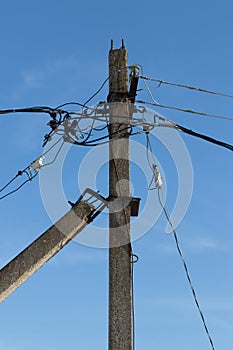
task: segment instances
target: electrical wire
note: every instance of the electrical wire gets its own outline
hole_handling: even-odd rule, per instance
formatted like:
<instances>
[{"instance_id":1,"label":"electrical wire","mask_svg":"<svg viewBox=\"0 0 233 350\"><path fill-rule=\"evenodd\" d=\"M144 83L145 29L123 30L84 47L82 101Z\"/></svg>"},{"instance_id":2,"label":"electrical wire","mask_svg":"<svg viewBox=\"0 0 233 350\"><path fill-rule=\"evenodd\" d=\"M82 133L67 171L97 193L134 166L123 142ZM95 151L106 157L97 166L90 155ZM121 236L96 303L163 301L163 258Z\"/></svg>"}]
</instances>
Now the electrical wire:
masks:
<instances>
[{"instance_id":1,"label":"electrical wire","mask_svg":"<svg viewBox=\"0 0 233 350\"><path fill-rule=\"evenodd\" d=\"M53 164L56 160L61 150L64 145L65 141L63 141L54 157L52 161L49 162L44 164L42 167L45 167Z\"/></svg>"},{"instance_id":2,"label":"electrical wire","mask_svg":"<svg viewBox=\"0 0 233 350\"><path fill-rule=\"evenodd\" d=\"M163 118L163 117L156 115L155 117L159 119L164 121L166 123L163 125L158 125L158 123L156 123L144 122L144 125L151 126L151 127L160 126L170 127L174 128L179 131L181 131L189 135L202 139L206 141L225 148L231 150L229 151L233 151L233 145L230 144L216 139L211 137L194 131L172 121L168 119Z\"/></svg>"},{"instance_id":3,"label":"electrical wire","mask_svg":"<svg viewBox=\"0 0 233 350\"><path fill-rule=\"evenodd\" d=\"M103 88L109 79L109 77L107 77L101 85L99 89L86 101L85 101L84 105L86 105L100 92Z\"/></svg>"},{"instance_id":4,"label":"electrical wire","mask_svg":"<svg viewBox=\"0 0 233 350\"><path fill-rule=\"evenodd\" d=\"M100 141L110 137L118 135L120 137L126 137L124 136L120 136L120 132L125 131L129 129L129 127L127 127L123 129L119 131L119 130L110 134L105 135L101 137L88 141L85 140L80 142L73 139L72 139L74 144L76 145L89 146L93 146L97 141ZM97 143L99 144L95 144L96 145L100 145L104 143ZM109 143L109 139L107 142L103 142L105 143ZM133 133L129 133L131 136L132 134ZM133 134L134 136L136 133Z\"/></svg>"},{"instance_id":5,"label":"electrical wire","mask_svg":"<svg viewBox=\"0 0 233 350\"><path fill-rule=\"evenodd\" d=\"M163 124L156 122L148 122L143 119L133 118L135 119L124 124L129 125L133 128L136 127L144 127L144 126L153 128L156 127L171 127L190 135L220 146L228 149L232 151L233 150L233 146L225 142L221 141L200 133L193 131L174 122L157 114L154 115L154 120L158 119L158 120L163 122ZM96 146L107 143L109 142L99 142L106 139L109 135L104 136L90 140L93 131L100 131L105 129L109 126L105 125L99 129L94 127L94 122L99 121L106 122L106 118L102 119L101 117L93 116L89 115L88 118L92 119L91 125L84 130L89 130L88 134L84 140L80 141L75 140L73 137L69 136L71 142L76 145L89 146ZM137 134L145 133L149 130L142 130L144 131L134 133L130 133L130 137ZM76 120L75 116L68 119L71 120ZM79 114L78 121L82 119ZM80 128L80 132L83 133L84 129L82 131ZM72 113L72 115L76 115L76 113ZM115 132L111 137L118 132ZM125 118L126 122L127 120L126 116ZM115 123L118 124L120 123Z\"/></svg>"},{"instance_id":6,"label":"electrical wire","mask_svg":"<svg viewBox=\"0 0 233 350\"><path fill-rule=\"evenodd\" d=\"M153 167L151 162L149 158L149 151L150 151L153 158L154 164L155 162L156 164L155 159L153 152L151 143L149 137L149 133L146 133L146 154L148 163L151 170L153 171Z\"/></svg>"},{"instance_id":7,"label":"electrical wire","mask_svg":"<svg viewBox=\"0 0 233 350\"><path fill-rule=\"evenodd\" d=\"M51 151L63 138L62 136L61 138L60 138L47 150L43 153L42 153L40 157L39 157L36 159L43 157Z\"/></svg>"},{"instance_id":8,"label":"electrical wire","mask_svg":"<svg viewBox=\"0 0 233 350\"><path fill-rule=\"evenodd\" d=\"M148 164L153 174L152 178L148 186L148 190L154 190L156 189L156 185L155 187L151 187L153 182L155 182L154 170L153 165L150 160L149 154L149 150L154 162L152 163L156 164L155 156L154 156L153 152L152 147L149 136L149 133L146 133L146 155Z\"/></svg>"},{"instance_id":9,"label":"electrical wire","mask_svg":"<svg viewBox=\"0 0 233 350\"><path fill-rule=\"evenodd\" d=\"M194 287L191 279L189 271L181 249L180 246L177 235L176 230L175 230L171 221L169 213L165 202L165 205L162 203L160 195L160 191L158 188L158 196L159 202L162 208L168 222L172 230L174 239L175 239L176 247L182 262L189 285L196 305L203 324L206 333L210 343L212 350L215 350L214 344L207 325L203 312L201 309Z\"/></svg>"},{"instance_id":10,"label":"electrical wire","mask_svg":"<svg viewBox=\"0 0 233 350\"><path fill-rule=\"evenodd\" d=\"M30 166L38 160L42 158L52 150L63 138L63 137L57 140L53 145L40 156L35 160L28 166L23 170L18 171L18 173L5 185L0 189L0 192L2 192L14 182L18 177L23 175L24 174L28 175L28 179L26 180L16 188L13 190L0 197L0 201L14 193L21 189L24 185L30 181L31 181L37 176L39 169L35 170L34 169L35 173L36 174L32 175L31 172L32 167ZM53 160L41 166L42 167L48 166L54 163L56 160L64 144L64 141L63 141L53 159Z\"/></svg>"},{"instance_id":11,"label":"electrical wire","mask_svg":"<svg viewBox=\"0 0 233 350\"><path fill-rule=\"evenodd\" d=\"M153 103L146 101L137 100L136 102L148 105L167 109L174 110L191 114L193 114L208 117L233 121L233 117L231 117L219 115L210 114L190 109L187 109L179 107L164 105L162 105L158 103Z\"/></svg>"},{"instance_id":12,"label":"electrical wire","mask_svg":"<svg viewBox=\"0 0 233 350\"><path fill-rule=\"evenodd\" d=\"M92 129L95 131L102 131L108 128L109 127L108 122L105 126L101 127L96 127Z\"/></svg>"},{"instance_id":13,"label":"electrical wire","mask_svg":"<svg viewBox=\"0 0 233 350\"><path fill-rule=\"evenodd\" d=\"M51 115L51 113L58 112L60 112L55 109L51 108L47 106L36 106L36 107L18 108L14 109L10 109L0 110L0 114L2 115L6 114L21 113L46 113Z\"/></svg>"},{"instance_id":14,"label":"electrical wire","mask_svg":"<svg viewBox=\"0 0 233 350\"><path fill-rule=\"evenodd\" d=\"M18 173L5 185L0 189L0 192L2 192L12 183L20 176L21 176L25 173L29 176L27 172L26 172L29 167L26 168L22 171L18 171ZM0 200L6 197L12 193L16 192L16 191L23 186L19 185L21 186L17 189L12 191L8 194L1 197L0 196ZM27 180L25 183L28 182Z\"/></svg>"},{"instance_id":15,"label":"electrical wire","mask_svg":"<svg viewBox=\"0 0 233 350\"><path fill-rule=\"evenodd\" d=\"M116 119L120 117L116 116L109 116L106 115L105 117L93 115L88 115L87 117L81 113L73 112L69 112L69 120L73 120L78 119L80 120L84 118L83 117L91 119L105 123L109 123L111 118L111 124L119 124L119 121L115 123L112 120L115 117ZM134 121L141 122L146 120L144 119L136 118L132 117L129 121L129 118L126 116L121 116L120 118L121 120L125 120L125 124L130 124L130 125L134 123ZM74 116L76 117L71 117Z\"/></svg>"},{"instance_id":16,"label":"electrical wire","mask_svg":"<svg viewBox=\"0 0 233 350\"><path fill-rule=\"evenodd\" d=\"M138 77L142 79L145 81L153 81L159 83L159 86L164 85L168 85L176 87L179 87L196 91L206 93L220 96L224 97L233 98L233 95L228 94L214 91L209 90L197 87L186 85L185 84L173 83L162 80L146 77L142 75Z\"/></svg>"},{"instance_id":17,"label":"electrical wire","mask_svg":"<svg viewBox=\"0 0 233 350\"><path fill-rule=\"evenodd\" d=\"M88 108L89 109L88 105L87 107L86 104L82 104L77 102L66 102L68 103L64 103L56 107L56 110L69 105L76 105L84 108Z\"/></svg>"},{"instance_id":18,"label":"electrical wire","mask_svg":"<svg viewBox=\"0 0 233 350\"><path fill-rule=\"evenodd\" d=\"M148 91L149 94L152 100L155 104L159 104L160 103L156 101L146 81L147 80L143 80L145 86L147 91Z\"/></svg>"},{"instance_id":19,"label":"electrical wire","mask_svg":"<svg viewBox=\"0 0 233 350\"><path fill-rule=\"evenodd\" d=\"M204 139L204 140L209 142L220 146L229 149L231 151L233 151L233 145L223 142L213 138L206 135L195 132L190 129L188 129L178 124L176 124L176 125L178 129L179 130L187 134L194 136L198 138Z\"/></svg>"},{"instance_id":20,"label":"electrical wire","mask_svg":"<svg viewBox=\"0 0 233 350\"><path fill-rule=\"evenodd\" d=\"M187 134L204 140L214 144L228 149L232 151L233 151L233 145L227 143L208 136L197 132L193 131L192 130L182 126L167 119L165 119L159 116L156 116L156 117L165 121L170 124L166 124L163 126L167 126L172 127L179 131L181 131ZM145 125L158 126L157 123L149 123L149 122Z\"/></svg>"},{"instance_id":21,"label":"electrical wire","mask_svg":"<svg viewBox=\"0 0 233 350\"><path fill-rule=\"evenodd\" d=\"M193 297L199 313L206 333L208 337L212 350L215 350L212 338L211 338L204 315L202 311L195 291L185 259L181 250L176 231L174 228L170 218L169 211L167 207L166 202L163 205L160 195L160 188L162 187L156 187L156 185L154 189L157 189L159 203L172 230L176 245L177 250L181 259L186 275L188 282L190 286ZM153 172L153 176L152 180L156 181L154 170L149 158L149 150L151 153L153 158L154 164L156 164L155 159L150 141L149 136L150 135L146 134L147 144L146 142L147 154L147 158L149 166Z\"/></svg>"},{"instance_id":22,"label":"electrical wire","mask_svg":"<svg viewBox=\"0 0 233 350\"><path fill-rule=\"evenodd\" d=\"M96 92L88 99L87 99L84 103L85 108L87 104L101 91L109 79L109 77L107 77ZM94 125L94 120L91 129L90 127L90 132L88 134L86 138L82 143L88 142L86 141L90 138Z\"/></svg>"},{"instance_id":23,"label":"electrical wire","mask_svg":"<svg viewBox=\"0 0 233 350\"><path fill-rule=\"evenodd\" d=\"M227 143L197 132L191 130L166 118L164 118L157 114L155 114L154 117L155 121L157 119L163 122L162 124L157 122L148 122L143 119L134 118L134 120L124 124L129 125L133 128L136 127L151 127L152 130L155 127L167 127L174 128L179 131L181 131L192 136L196 137L228 149L232 151L233 147L232 145ZM78 141L73 138L70 138L75 145L90 146L97 146L103 144L110 142L109 141L105 142L98 142L106 139L110 135L105 135L88 141L91 135L93 130L100 131L106 129L107 125L100 129L99 130L94 127L93 123L87 128L91 128L85 140L81 141ZM95 116L88 116L93 120L106 122L106 120ZM130 133L130 136L148 132L148 130L142 130L144 131ZM111 137L119 132L115 132ZM70 119L75 119L74 117ZM129 127L127 126L126 130ZM118 124L120 123L115 123Z\"/></svg>"},{"instance_id":24,"label":"electrical wire","mask_svg":"<svg viewBox=\"0 0 233 350\"><path fill-rule=\"evenodd\" d=\"M94 140L93 140L83 144L80 145L83 146L99 146L104 144L108 144L110 142L109 140L104 142L95 143L91 143L97 141L97 139L96 139ZM135 136L136 135L143 134L146 132L144 131L139 131L137 132L131 133L130 137L131 136ZM105 139L109 136L103 136L103 137L98 139L98 140L103 139ZM76 145L77 144L74 140L74 144ZM124 136L120 137L123 138L123 137Z\"/></svg>"},{"instance_id":25,"label":"electrical wire","mask_svg":"<svg viewBox=\"0 0 233 350\"><path fill-rule=\"evenodd\" d=\"M0 200L2 200L7 197L16 192L24 186L27 182L32 181L32 179L34 179L37 175L39 173L35 173L32 177L29 178L20 185L15 189L0 197Z\"/></svg>"},{"instance_id":26,"label":"electrical wire","mask_svg":"<svg viewBox=\"0 0 233 350\"><path fill-rule=\"evenodd\" d=\"M19 171L18 174L13 177L9 182L0 189L0 192L4 191L14 180L15 182L15 180L18 176L22 175Z\"/></svg>"}]
</instances>

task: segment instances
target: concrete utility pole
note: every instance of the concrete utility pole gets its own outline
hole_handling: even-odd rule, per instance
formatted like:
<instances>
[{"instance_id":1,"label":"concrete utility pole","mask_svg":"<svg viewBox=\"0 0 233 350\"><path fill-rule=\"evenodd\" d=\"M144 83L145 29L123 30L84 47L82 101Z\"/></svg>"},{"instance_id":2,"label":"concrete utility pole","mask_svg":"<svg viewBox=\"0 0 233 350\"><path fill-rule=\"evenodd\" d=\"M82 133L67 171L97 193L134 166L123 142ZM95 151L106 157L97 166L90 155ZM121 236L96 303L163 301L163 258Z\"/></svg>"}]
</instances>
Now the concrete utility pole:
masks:
<instances>
[{"instance_id":1,"label":"concrete utility pole","mask_svg":"<svg viewBox=\"0 0 233 350\"><path fill-rule=\"evenodd\" d=\"M132 350L132 308L131 285L131 265L130 222L131 208L127 200L130 196L129 135L126 118L130 117L128 100L129 96L128 89L128 60L127 53L122 40L122 47L119 49L113 49L113 41L111 44L111 49L109 53L109 90L108 101L110 104L110 120L109 133L110 137L109 150L109 198L116 202L116 197L119 204L123 204L117 212L111 212L115 208L110 206L109 223L110 233L109 242L110 246L109 251L109 350Z\"/></svg>"},{"instance_id":2,"label":"concrete utility pole","mask_svg":"<svg viewBox=\"0 0 233 350\"><path fill-rule=\"evenodd\" d=\"M79 233L85 228L87 224L95 218L101 211L105 207L106 203L103 203L101 207L97 208L85 201L81 198L75 203L70 211L44 233L33 242L11 261L0 270L0 302L6 298L17 288L22 284L31 276L50 259L56 254ZM90 189L88 189L84 192L97 198L101 201L105 199Z\"/></svg>"}]
</instances>

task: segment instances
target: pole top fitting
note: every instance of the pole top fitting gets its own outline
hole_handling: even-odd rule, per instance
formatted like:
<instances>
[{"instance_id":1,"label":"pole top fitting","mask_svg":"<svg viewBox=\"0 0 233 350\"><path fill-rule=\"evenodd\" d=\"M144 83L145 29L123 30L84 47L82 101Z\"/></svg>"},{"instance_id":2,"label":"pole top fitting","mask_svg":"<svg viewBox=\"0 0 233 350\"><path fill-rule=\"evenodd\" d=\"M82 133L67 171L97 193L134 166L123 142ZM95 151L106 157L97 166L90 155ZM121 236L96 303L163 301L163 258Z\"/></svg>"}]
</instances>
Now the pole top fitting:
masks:
<instances>
[{"instance_id":1,"label":"pole top fitting","mask_svg":"<svg viewBox=\"0 0 233 350\"><path fill-rule=\"evenodd\" d=\"M111 38L111 46L110 50L114 50L114 42ZM124 39L122 39L122 44L121 49L125 49Z\"/></svg>"}]
</instances>

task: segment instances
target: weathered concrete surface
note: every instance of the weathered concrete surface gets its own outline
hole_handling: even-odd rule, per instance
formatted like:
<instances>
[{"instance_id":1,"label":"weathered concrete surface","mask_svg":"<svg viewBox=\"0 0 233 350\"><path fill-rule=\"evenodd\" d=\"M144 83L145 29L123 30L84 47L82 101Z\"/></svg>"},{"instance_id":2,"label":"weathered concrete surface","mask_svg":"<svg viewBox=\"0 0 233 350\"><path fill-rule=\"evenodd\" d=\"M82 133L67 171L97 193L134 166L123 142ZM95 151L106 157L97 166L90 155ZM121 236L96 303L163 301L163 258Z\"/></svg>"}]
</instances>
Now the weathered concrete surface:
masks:
<instances>
[{"instance_id":1,"label":"weathered concrete surface","mask_svg":"<svg viewBox=\"0 0 233 350\"><path fill-rule=\"evenodd\" d=\"M110 214L109 219L110 231L109 268L109 350L132 350L132 312L131 289L131 277L130 256L131 252L130 237L130 205L125 205L122 200L122 208L116 212L111 212L114 207L114 202L109 204ZM128 89L128 63L127 52L123 46L122 48L110 51L109 56L109 92L108 101L110 104L110 124L109 129L110 133L109 154L109 192L110 198L119 198L116 200L121 202L122 197L130 198L130 184L129 180L130 176L129 161L129 131L127 123L129 116Z\"/></svg>"},{"instance_id":2,"label":"weathered concrete surface","mask_svg":"<svg viewBox=\"0 0 233 350\"><path fill-rule=\"evenodd\" d=\"M72 239L80 232L84 229L87 224L87 217L93 210L87 203L81 202L75 204L73 208L54 225L39 237L10 262L0 270L0 302L6 298L16 289L58 252Z\"/></svg>"}]
</instances>

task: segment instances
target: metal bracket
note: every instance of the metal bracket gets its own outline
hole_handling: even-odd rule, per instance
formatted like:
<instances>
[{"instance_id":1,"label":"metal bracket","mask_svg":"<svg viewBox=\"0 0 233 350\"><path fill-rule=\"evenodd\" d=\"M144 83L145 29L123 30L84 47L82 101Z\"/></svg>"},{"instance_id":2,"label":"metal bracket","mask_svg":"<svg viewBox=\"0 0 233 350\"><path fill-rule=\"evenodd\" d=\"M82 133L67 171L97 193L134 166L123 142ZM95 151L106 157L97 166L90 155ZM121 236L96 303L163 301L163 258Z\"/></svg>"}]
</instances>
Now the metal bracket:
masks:
<instances>
[{"instance_id":1,"label":"metal bracket","mask_svg":"<svg viewBox=\"0 0 233 350\"><path fill-rule=\"evenodd\" d=\"M77 203L81 203L89 205L90 208L91 206L91 213L88 215L87 220L88 223L92 222L104 209L106 206L107 208L108 203L105 198L98 193L89 188L87 188L81 195L77 201ZM74 205L75 204L69 201L67 202L73 207Z\"/></svg>"},{"instance_id":2,"label":"metal bracket","mask_svg":"<svg viewBox=\"0 0 233 350\"><path fill-rule=\"evenodd\" d=\"M138 216L139 208L139 206L141 198L129 197L108 197L106 198L102 196L97 192L89 188L87 188L81 195L76 202L86 204L90 207L91 207L91 213L87 216L88 221L87 222L89 223L93 221L105 208L111 206L112 201L116 201L115 202L114 206L116 211L118 211L122 210L122 202L124 207L130 206L131 210L131 216ZM73 207L74 205L75 204L69 201L67 202Z\"/></svg>"}]
</instances>

